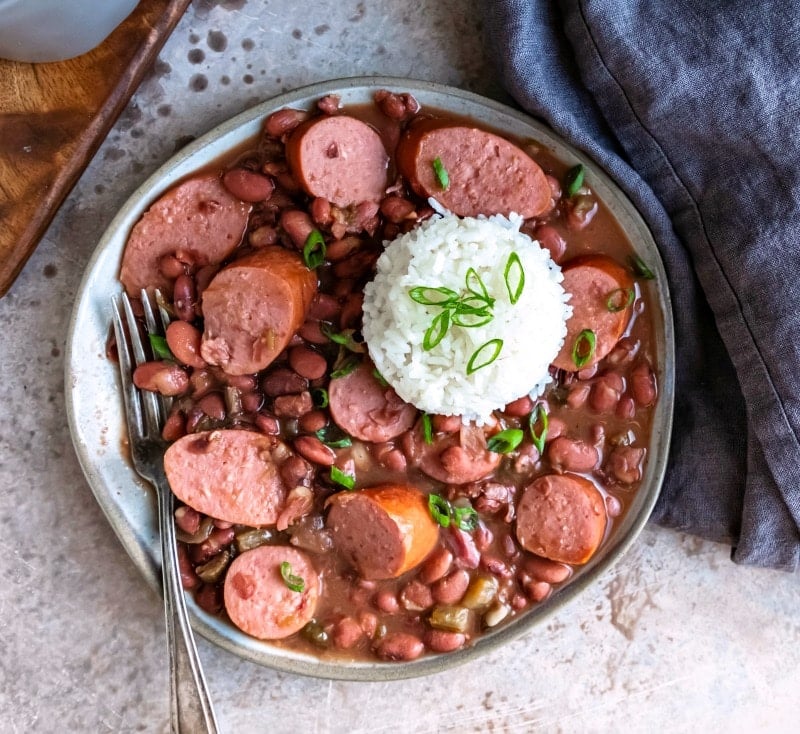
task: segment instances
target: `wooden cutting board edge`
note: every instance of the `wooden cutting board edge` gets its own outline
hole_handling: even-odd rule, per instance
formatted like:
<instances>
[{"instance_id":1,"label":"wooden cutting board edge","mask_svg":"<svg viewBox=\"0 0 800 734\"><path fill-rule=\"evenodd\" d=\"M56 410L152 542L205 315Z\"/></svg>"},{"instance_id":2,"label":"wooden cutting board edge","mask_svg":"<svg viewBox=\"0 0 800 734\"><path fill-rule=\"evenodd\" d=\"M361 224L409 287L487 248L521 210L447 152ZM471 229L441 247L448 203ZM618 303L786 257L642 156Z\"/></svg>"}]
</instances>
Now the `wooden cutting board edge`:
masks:
<instances>
[{"instance_id":1,"label":"wooden cutting board edge","mask_svg":"<svg viewBox=\"0 0 800 734\"><path fill-rule=\"evenodd\" d=\"M69 159L56 175L34 216L25 228L19 240L19 250L9 262L0 262L0 298L6 294L48 228L58 209L70 192L143 79L165 42L192 0L170 0L166 10L151 27L148 35L140 44L113 92L98 109Z\"/></svg>"}]
</instances>

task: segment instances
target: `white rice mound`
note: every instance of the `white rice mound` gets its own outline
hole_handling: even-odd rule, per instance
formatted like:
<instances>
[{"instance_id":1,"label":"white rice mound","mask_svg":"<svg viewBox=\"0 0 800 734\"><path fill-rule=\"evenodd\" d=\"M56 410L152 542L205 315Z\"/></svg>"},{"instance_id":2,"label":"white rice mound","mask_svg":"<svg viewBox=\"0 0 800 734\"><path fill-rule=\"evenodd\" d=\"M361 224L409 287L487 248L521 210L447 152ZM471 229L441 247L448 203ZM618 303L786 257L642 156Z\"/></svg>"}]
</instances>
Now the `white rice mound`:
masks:
<instances>
[{"instance_id":1,"label":"white rice mound","mask_svg":"<svg viewBox=\"0 0 800 734\"><path fill-rule=\"evenodd\" d=\"M494 411L525 395L539 396L550 381L548 367L561 348L566 335L566 322L572 311L562 284L563 274L546 249L520 231L521 217L460 218L449 214L433 217L405 235L385 244L385 250L378 260L376 276L364 289L364 315L362 332L375 367L403 400L430 414L462 415L465 420L485 420ZM451 324L443 339L429 351L422 348L425 332L443 308L419 304L408 293L414 286L445 287L465 295L467 269L474 267L494 301L492 320L483 326L468 328ZM517 253L524 272L524 286L516 303L512 304L504 274L511 253ZM469 358L491 339L502 339L502 348L496 360L468 375Z\"/></svg>"}]
</instances>

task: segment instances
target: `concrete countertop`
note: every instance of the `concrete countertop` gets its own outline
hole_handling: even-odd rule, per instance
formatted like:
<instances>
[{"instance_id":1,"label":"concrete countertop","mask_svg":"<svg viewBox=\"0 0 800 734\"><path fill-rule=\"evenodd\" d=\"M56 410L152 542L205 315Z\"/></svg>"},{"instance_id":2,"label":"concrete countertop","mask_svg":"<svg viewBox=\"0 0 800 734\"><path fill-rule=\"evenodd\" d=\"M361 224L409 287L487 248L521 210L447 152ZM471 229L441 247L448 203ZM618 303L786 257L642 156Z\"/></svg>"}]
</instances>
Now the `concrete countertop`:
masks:
<instances>
[{"instance_id":1,"label":"concrete countertop","mask_svg":"<svg viewBox=\"0 0 800 734\"><path fill-rule=\"evenodd\" d=\"M483 46L479 0L318 0L304 3L287 0L195 0L161 53L153 71L132 100L59 213L43 241L0 307L0 566L3 581L0 591L0 732L167 732L167 665L161 602L137 573L94 500L73 452L64 415L63 355L69 314L85 265L109 220L137 186L182 144L255 103L292 88L327 79L374 74L409 77L451 84L507 102ZM796 575L734 566L727 548L648 525L627 556L587 592L540 627L499 652L446 673L411 681L371 684L322 681L278 673L244 661L201 640L200 653L224 733L537 731L550 732L796 732L800 665L800 587Z\"/></svg>"}]
</instances>

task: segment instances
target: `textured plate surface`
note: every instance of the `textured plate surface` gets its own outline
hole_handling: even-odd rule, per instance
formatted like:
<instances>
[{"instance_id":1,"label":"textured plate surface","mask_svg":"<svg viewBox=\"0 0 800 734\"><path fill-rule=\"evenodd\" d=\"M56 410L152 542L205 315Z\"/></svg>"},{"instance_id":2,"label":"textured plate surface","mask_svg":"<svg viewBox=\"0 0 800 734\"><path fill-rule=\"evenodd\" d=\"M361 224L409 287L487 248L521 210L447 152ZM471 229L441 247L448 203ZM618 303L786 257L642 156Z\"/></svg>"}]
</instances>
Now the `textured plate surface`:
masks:
<instances>
[{"instance_id":1,"label":"textured plate surface","mask_svg":"<svg viewBox=\"0 0 800 734\"><path fill-rule=\"evenodd\" d=\"M533 139L568 164L583 163L591 177L593 189L614 214L637 251L657 276L643 287L654 289L652 301L660 312L655 314L657 361L660 395L655 411L649 456L641 487L624 518L595 557L575 573L570 584L510 624L481 637L472 647L407 663L337 662L288 651L246 636L224 620L205 613L187 596L193 626L198 633L237 655L280 670L319 677L352 680L392 680L437 672L482 655L527 631L574 598L618 560L640 532L656 501L665 470L671 430L674 382L674 340L670 301L663 266L652 236L634 206L596 165L535 120L496 102L454 88L400 78L366 77L318 83L271 99L231 119L180 151L138 188L110 224L92 256L80 286L69 328L65 373L68 419L74 446L93 493L135 565L154 588L160 589L160 562L154 494L133 471L127 460L117 366L104 356L110 321L110 298L121 290L117 275L124 244L133 225L147 208L178 180L220 158L260 133L262 120L274 110L288 106L311 108L323 94L339 94L344 105L369 103L375 90L383 88L412 93L423 106L450 111L520 138Z\"/></svg>"}]
</instances>

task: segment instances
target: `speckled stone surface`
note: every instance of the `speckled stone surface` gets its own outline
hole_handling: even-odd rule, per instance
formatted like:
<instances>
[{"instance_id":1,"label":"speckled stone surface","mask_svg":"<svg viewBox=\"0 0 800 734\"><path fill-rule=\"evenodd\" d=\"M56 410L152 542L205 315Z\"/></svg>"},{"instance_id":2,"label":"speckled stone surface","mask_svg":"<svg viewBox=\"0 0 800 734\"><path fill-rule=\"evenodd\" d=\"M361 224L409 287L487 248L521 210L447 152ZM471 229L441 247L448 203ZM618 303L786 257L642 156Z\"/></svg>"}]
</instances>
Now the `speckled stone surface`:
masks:
<instances>
[{"instance_id":1,"label":"speckled stone surface","mask_svg":"<svg viewBox=\"0 0 800 734\"><path fill-rule=\"evenodd\" d=\"M163 50L156 65L93 160L10 293L0 301L0 642L0 732L167 732L167 675L161 603L135 570L95 502L73 454L64 411L63 354L69 313L83 271L95 244L116 210L143 180L185 142L244 109L283 90L326 79L369 74L404 76L450 84L505 100L482 45L478 0L318 0L314 2L232 0L194 2ZM481 661L425 679L375 684L331 682L280 674L239 659L201 640L198 645L224 733L537 731L550 732L796 732L800 674L800 586L796 575L733 566L727 548L649 526L623 561L588 592L535 631Z\"/></svg>"}]
</instances>

